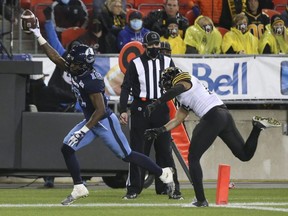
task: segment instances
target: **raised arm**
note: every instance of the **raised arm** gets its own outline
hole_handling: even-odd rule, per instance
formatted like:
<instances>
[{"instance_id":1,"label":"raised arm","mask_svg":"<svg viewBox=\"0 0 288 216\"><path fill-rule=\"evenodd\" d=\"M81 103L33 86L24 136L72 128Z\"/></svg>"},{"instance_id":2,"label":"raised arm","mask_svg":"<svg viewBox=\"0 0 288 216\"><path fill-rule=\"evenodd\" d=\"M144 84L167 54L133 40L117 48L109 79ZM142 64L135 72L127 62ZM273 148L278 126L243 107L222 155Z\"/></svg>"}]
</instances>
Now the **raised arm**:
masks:
<instances>
[{"instance_id":1,"label":"raised arm","mask_svg":"<svg viewBox=\"0 0 288 216\"><path fill-rule=\"evenodd\" d=\"M30 27L30 31L32 31L38 42L41 47L51 61L55 63L58 67L64 70L67 70L68 68L68 64L65 59L62 58L55 49L51 47L49 43L45 40L41 34L39 24L38 18L37 20L37 27L33 29L31 28Z\"/></svg>"}]
</instances>

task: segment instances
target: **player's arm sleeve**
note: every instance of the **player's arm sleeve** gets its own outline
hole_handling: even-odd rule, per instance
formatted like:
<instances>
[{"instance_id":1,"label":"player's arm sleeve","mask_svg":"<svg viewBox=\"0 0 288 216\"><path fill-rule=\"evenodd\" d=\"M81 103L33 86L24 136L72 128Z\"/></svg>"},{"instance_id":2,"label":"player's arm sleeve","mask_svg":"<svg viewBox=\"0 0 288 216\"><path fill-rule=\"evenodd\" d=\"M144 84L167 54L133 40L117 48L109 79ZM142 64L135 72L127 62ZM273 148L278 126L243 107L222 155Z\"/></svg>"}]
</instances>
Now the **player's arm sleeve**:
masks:
<instances>
[{"instance_id":1,"label":"player's arm sleeve","mask_svg":"<svg viewBox=\"0 0 288 216\"><path fill-rule=\"evenodd\" d=\"M191 76L188 72L184 72L177 75L172 81L172 88L170 89L163 95L159 98L159 101L162 103L166 102L174 98L184 92L188 90L192 87Z\"/></svg>"},{"instance_id":2,"label":"player's arm sleeve","mask_svg":"<svg viewBox=\"0 0 288 216\"><path fill-rule=\"evenodd\" d=\"M164 103L169 101L170 100L174 98L180 94L186 91L186 89L184 85L182 84L177 84L167 91L164 95L159 98L160 103Z\"/></svg>"},{"instance_id":3,"label":"player's arm sleeve","mask_svg":"<svg viewBox=\"0 0 288 216\"><path fill-rule=\"evenodd\" d=\"M63 46L59 40L55 30L54 24L53 24L52 20L46 20L45 24L44 25L45 30L47 38L48 41L51 46L62 56L65 52L66 51Z\"/></svg>"}]
</instances>

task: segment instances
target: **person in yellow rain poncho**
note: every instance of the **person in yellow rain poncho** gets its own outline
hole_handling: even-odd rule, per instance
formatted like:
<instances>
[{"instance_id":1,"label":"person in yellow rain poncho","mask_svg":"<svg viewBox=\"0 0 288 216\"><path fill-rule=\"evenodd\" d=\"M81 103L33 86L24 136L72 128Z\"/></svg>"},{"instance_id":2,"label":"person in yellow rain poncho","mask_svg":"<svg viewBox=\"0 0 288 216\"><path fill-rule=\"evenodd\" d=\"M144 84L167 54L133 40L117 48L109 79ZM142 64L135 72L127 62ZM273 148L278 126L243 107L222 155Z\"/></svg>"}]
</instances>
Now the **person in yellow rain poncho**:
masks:
<instances>
[{"instance_id":1,"label":"person in yellow rain poncho","mask_svg":"<svg viewBox=\"0 0 288 216\"><path fill-rule=\"evenodd\" d=\"M160 41L163 42L167 42L170 44L171 48L171 54L185 54L186 48L186 46L184 42L179 33L179 27L176 18L168 18L167 21L167 31L165 35L160 37Z\"/></svg>"},{"instance_id":2,"label":"person in yellow rain poncho","mask_svg":"<svg viewBox=\"0 0 288 216\"><path fill-rule=\"evenodd\" d=\"M190 26L186 31L184 41L186 45L186 53L189 54L220 54L221 52L222 35L214 25L212 21L209 17L205 16L200 16L195 20L194 25Z\"/></svg>"},{"instance_id":3,"label":"person in yellow rain poncho","mask_svg":"<svg viewBox=\"0 0 288 216\"><path fill-rule=\"evenodd\" d=\"M236 15L233 19L233 27L231 27L229 32L228 32L223 36L222 45L222 49L223 53L228 54L258 54L258 38L253 35L249 30L248 32L248 20L245 14L241 13Z\"/></svg>"},{"instance_id":4,"label":"person in yellow rain poncho","mask_svg":"<svg viewBox=\"0 0 288 216\"><path fill-rule=\"evenodd\" d=\"M260 39L259 44L259 53L264 54L288 54L288 31L284 24L284 22L280 15L273 15L271 19L271 24L270 24L266 26L266 30L265 32Z\"/></svg>"}]
</instances>

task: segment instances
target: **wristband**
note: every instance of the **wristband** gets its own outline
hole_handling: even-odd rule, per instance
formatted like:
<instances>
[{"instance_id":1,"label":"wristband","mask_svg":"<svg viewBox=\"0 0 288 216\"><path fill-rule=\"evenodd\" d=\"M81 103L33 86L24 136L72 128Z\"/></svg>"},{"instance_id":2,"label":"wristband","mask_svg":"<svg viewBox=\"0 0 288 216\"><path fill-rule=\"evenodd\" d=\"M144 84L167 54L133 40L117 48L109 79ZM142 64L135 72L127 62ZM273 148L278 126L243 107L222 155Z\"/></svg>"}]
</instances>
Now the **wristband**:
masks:
<instances>
[{"instance_id":1,"label":"wristband","mask_svg":"<svg viewBox=\"0 0 288 216\"><path fill-rule=\"evenodd\" d=\"M40 45L43 45L48 42L41 36L37 38L37 40Z\"/></svg>"},{"instance_id":2,"label":"wristband","mask_svg":"<svg viewBox=\"0 0 288 216\"><path fill-rule=\"evenodd\" d=\"M79 130L85 133L87 133L90 129L85 125Z\"/></svg>"},{"instance_id":3,"label":"wristband","mask_svg":"<svg viewBox=\"0 0 288 216\"><path fill-rule=\"evenodd\" d=\"M167 130L165 126L163 126L159 128L159 132L162 133L167 132Z\"/></svg>"}]
</instances>

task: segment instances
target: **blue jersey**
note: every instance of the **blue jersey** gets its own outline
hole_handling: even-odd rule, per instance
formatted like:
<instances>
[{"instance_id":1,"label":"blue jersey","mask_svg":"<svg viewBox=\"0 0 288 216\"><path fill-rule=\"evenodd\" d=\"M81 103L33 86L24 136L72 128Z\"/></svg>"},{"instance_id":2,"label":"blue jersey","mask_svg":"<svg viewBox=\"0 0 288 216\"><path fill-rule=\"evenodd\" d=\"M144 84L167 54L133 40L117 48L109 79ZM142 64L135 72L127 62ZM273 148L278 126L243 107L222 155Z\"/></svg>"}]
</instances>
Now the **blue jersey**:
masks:
<instances>
[{"instance_id":1,"label":"blue jersey","mask_svg":"<svg viewBox=\"0 0 288 216\"><path fill-rule=\"evenodd\" d=\"M72 77L72 89L83 111L86 120L88 121L95 110L95 108L92 103L89 97L90 94L97 93L101 93L103 96L105 107L106 112L102 119L103 119L111 115L112 111L111 110L108 106L107 98L105 94L105 87L104 80L100 73L93 69L92 71L88 71L84 73L81 75L74 77Z\"/></svg>"},{"instance_id":2,"label":"blue jersey","mask_svg":"<svg viewBox=\"0 0 288 216\"><path fill-rule=\"evenodd\" d=\"M105 86L103 78L100 73L99 73L94 69L90 71L86 71L83 75L72 77L72 89L75 94L82 109L85 117L85 119L76 125L70 131L64 139L63 143L67 145L69 140L73 135L75 131L79 131L89 120L95 109L89 97L90 94L97 93L101 93L103 96L106 111L104 115L101 120L88 131L84 137L77 146L75 144L72 148L76 151L85 146L90 144L95 138L99 137L103 140L105 145L119 158L124 158L131 153L131 149L129 144L125 135L121 130L121 126L117 117L108 106L107 99L105 92Z\"/></svg>"}]
</instances>

